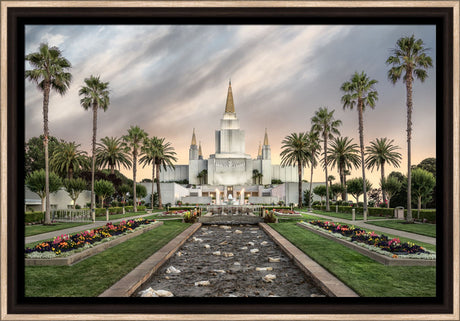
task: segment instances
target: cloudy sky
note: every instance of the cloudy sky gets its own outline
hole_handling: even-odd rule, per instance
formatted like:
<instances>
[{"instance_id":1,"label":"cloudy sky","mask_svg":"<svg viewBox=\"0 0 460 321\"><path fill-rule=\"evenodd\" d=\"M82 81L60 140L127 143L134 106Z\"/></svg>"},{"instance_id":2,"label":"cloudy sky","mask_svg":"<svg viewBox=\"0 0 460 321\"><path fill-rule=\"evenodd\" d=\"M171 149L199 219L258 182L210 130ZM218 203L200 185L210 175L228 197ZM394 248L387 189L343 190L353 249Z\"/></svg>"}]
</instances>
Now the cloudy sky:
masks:
<instances>
[{"instance_id":1,"label":"cloudy sky","mask_svg":"<svg viewBox=\"0 0 460 321\"><path fill-rule=\"evenodd\" d=\"M215 152L214 131L218 128L224 111L229 79L231 78L236 112L246 136L246 152L256 158L259 142L263 140L264 128L268 128L273 163L278 163L282 139L293 132L302 132L310 129L312 116L319 107L325 106L334 111L335 118L342 120L341 134L352 138L359 144L357 110L342 109L340 86L356 72L365 71L370 78L378 81L376 86L379 96L375 109L366 110L364 116L364 131L365 145L376 138L387 137L396 141L404 158L399 171L406 173L406 127L405 86L400 82L393 86L386 78L388 67L385 62L398 38L413 34L424 41L435 64L435 26L316 25L312 26L276 25L241 26L235 25L142 25L44 26L26 26L26 54L37 51L40 43L58 46L72 65L73 82L66 96L51 94L49 112L50 135L80 144L90 155L92 128L92 113L83 109L79 102L78 90L89 75L99 75L102 81L110 83L110 105L107 111L98 113L98 139L107 136L123 136L131 125L138 125L151 136L165 137L175 148L178 155L178 164L188 164L188 148L194 127L206 158ZM415 82L414 89L412 161L415 165L426 157L435 157L435 120L436 68L430 68L425 83ZM26 114L26 140L43 132L42 95L31 82L27 82L25 102ZM151 169L141 169L136 177L150 178ZM378 183L378 171L368 174L375 187ZM324 181L324 174L317 170L313 181ZM127 176L132 178L132 170L122 170ZM389 173L395 168L388 166L385 173ZM351 176L360 176L358 169ZM331 174L338 176L335 168Z\"/></svg>"}]
</instances>

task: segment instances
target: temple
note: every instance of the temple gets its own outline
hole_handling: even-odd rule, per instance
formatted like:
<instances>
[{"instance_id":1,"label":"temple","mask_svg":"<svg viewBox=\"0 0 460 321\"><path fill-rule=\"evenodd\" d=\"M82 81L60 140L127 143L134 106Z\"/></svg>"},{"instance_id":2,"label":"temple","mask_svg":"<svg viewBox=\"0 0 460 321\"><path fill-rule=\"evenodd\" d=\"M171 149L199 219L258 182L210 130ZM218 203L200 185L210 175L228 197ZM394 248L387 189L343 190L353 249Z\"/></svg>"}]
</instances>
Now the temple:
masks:
<instances>
[{"instance_id":1,"label":"temple","mask_svg":"<svg viewBox=\"0 0 460 321\"><path fill-rule=\"evenodd\" d=\"M160 172L160 182L166 183L179 182L186 182L197 190L189 190L188 196L196 199L189 199L190 203L206 203L212 198L216 203L216 194L222 193L221 197L227 197L233 193L232 198L239 196L244 188L246 201L249 197L258 198L252 200L261 203L272 203L280 200L285 201L285 191L277 193L272 183L298 183L298 177L297 168L292 166L282 166L271 163L271 150L269 142L268 129L263 134L263 144L259 143L257 154L254 158L245 150L245 131L241 129L235 106L231 83L229 82L225 107L220 123L220 128L215 131L215 150L206 160L203 156L201 141L197 146L197 135L194 127L189 150L189 165L175 165L175 169L169 168Z\"/></svg>"}]
</instances>

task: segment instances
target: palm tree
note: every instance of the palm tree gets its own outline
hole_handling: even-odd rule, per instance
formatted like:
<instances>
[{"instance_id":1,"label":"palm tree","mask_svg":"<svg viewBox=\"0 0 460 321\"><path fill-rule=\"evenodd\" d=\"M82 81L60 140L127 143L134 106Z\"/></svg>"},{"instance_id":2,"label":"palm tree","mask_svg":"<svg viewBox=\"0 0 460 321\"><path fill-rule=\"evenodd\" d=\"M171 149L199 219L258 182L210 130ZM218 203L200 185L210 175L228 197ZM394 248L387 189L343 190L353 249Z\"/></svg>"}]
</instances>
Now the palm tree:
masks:
<instances>
[{"instance_id":1,"label":"palm tree","mask_svg":"<svg viewBox=\"0 0 460 321\"><path fill-rule=\"evenodd\" d=\"M82 86L79 91L79 96L82 96L80 103L85 110L92 109L93 113L93 124L92 147L92 164L91 169L92 173L91 184L91 207L93 222L95 219L95 197L94 188L95 164L96 144L97 122L97 113L98 109L102 109L106 111L110 103L109 96L108 82L102 82L99 76L95 76L91 75L90 78L85 78L84 82L86 86Z\"/></svg>"},{"instance_id":2,"label":"palm tree","mask_svg":"<svg viewBox=\"0 0 460 321\"><path fill-rule=\"evenodd\" d=\"M321 150L320 140L319 136L319 132L312 129L308 132L306 133L308 141L310 153L310 157L308 161L310 165L311 169L311 173L309 191L309 193L310 197L312 194L312 187L313 175L313 171L317 164L317 157L318 157ZM312 197L311 197L309 199L309 211L312 211L311 203Z\"/></svg>"},{"instance_id":3,"label":"palm tree","mask_svg":"<svg viewBox=\"0 0 460 321\"><path fill-rule=\"evenodd\" d=\"M159 209L163 208L162 204L162 200L160 188L160 168L162 165L165 170L169 167L174 168L173 162L177 162L177 158L173 155L176 155L175 151L170 142L165 142L165 138L161 138L158 142L157 149L158 147L158 155L156 159L156 167L157 187L158 199Z\"/></svg>"},{"instance_id":4,"label":"palm tree","mask_svg":"<svg viewBox=\"0 0 460 321\"><path fill-rule=\"evenodd\" d=\"M329 185L329 189L331 189L332 185L332 183L335 179L335 176L331 175L329 175L328 178Z\"/></svg>"},{"instance_id":5,"label":"palm tree","mask_svg":"<svg viewBox=\"0 0 460 321\"><path fill-rule=\"evenodd\" d=\"M378 99L378 92L373 88L377 81L369 79L363 70L360 75L356 71L350 80L342 84L341 89L345 94L342 97L343 107L345 110L348 106L352 110L356 104L358 112L360 145L361 161L363 184L364 206L363 210L365 222L367 219L367 192L365 174L364 142L364 125L363 114L366 107L374 108L376 100Z\"/></svg>"},{"instance_id":6,"label":"palm tree","mask_svg":"<svg viewBox=\"0 0 460 321\"><path fill-rule=\"evenodd\" d=\"M143 164L143 169L147 165L152 165L152 187L151 198L152 210L154 205L154 194L155 174L156 162L156 158L158 154L158 146L159 138L155 136L154 137L145 139L142 147L141 148L141 156L142 156L139 160L140 163Z\"/></svg>"},{"instance_id":7,"label":"palm tree","mask_svg":"<svg viewBox=\"0 0 460 321\"><path fill-rule=\"evenodd\" d=\"M100 140L102 143L97 143L96 154L96 164L102 167L107 166L111 170L111 174L114 174L115 168L120 169L121 165L127 169L131 168L131 161L130 157L129 152L123 145L121 138L111 137L105 137Z\"/></svg>"},{"instance_id":8,"label":"palm tree","mask_svg":"<svg viewBox=\"0 0 460 321\"><path fill-rule=\"evenodd\" d=\"M280 154L281 158L281 166L293 166L297 165L298 169L298 206L301 207L302 205L302 168L306 166L311 156L309 146L308 138L307 134L303 133L292 133L288 136L286 136L282 142L282 150Z\"/></svg>"},{"instance_id":9,"label":"palm tree","mask_svg":"<svg viewBox=\"0 0 460 321\"><path fill-rule=\"evenodd\" d=\"M319 132L322 137L323 141L323 152L324 156L323 161L325 172L326 195L329 195L329 187L327 183L328 179L328 170L327 166L328 162L327 157L327 151L328 139L333 139L334 135L339 135L340 133L338 127L343 123L339 120L335 120L333 115L334 111L329 112L325 106L316 111L311 120L314 130ZM330 211L329 199L330 198L326 197L326 211Z\"/></svg>"},{"instance_id":10,"label":"palm tree","mask_svg":"<svg viewBox=\"0 0 460 321\"><path fill-rule=\"evenodd\" d=\"M41 44L38 52L28 54L25 58L34 69L25 71L25 78L36 83L39 90L43 92L43 109L44 131L44 137L43 141L45 156L45 195L46 201L45 224L51 224L50 214L49 187L49 166L48 143L49 134L48 121L48 115L49 97L51 89L62 95L66 93L70 85L72 77L70 71L71 65L69 61L61 55L61 51L56 47L49 47L48 44Z\"/></svg>"},{"instance_id":11,"label":"palm tree","mask_svg":"<svg viewBox=\"0 0 460 321\"><path fill-rule=\"evenodd\" d=\"M347 200L346 183L346 178L345 171L349 170L353 167L358 168L361 163L360 159L358 155L358 145L352 142L353 140L348 137L335 137L331 142L328 148L328 166L335 167L336 165L338 170L340 179L340 183L343 189L342 196L342 200Z\"/></svg>"},{"instance_id":12,"label":"palm tree","mask_svg":"<svg viewBox=\"0 0 460 321\"><path fill-rule=\"evenodd\" d=\"M399 167L400 162L401 158L401 154L395 150L399 149L399 147L393 144L395 140L389 140L385 137L380 139L378 138L370 143L370 146L366 146L366 165L367 169L373 170L375 167L380 168L381 172L381 180L383 181L385 178L385 173L384 169L385 163L388 163L395 167ZM385 192L382 188L383 200L385 204L387 200Z\"/></svg>"},{"instance_id":13,"label":"palm tree","mask_svg":"<svg viewBox=\"0 0 460 321\"><path fill-rule=\"evenodd\" d=\"M258 184L259 171L257 169L253 169L253 174L252 178L254 179L254 184Z\"/></svg>"},{"instance_id":14,"label":"palm tree","mask_svg":"<svg viewBox=\"0 0 460 321\"><path fill-rule=\"evenodd\" d=\"M84 169L85 170L89 168L89 164L87 156L85 151L78 150L79 144L78 145L74 142L62 142L57 145L55 150L50 160L50 165L52 170L57 173L63 173L68 177L66 178L72 179L75 172L80 169Z\"/></svg>"},{"instance_id":15,"label":"palm tree","mask_svg":"<svg viewBox=\"0 0 460 321\"><path fill-rule=\"evenodd\" d=\"M408 172L407 177L408 181L407 196L407 220L412 221L411 200L411 144L412 122L412 111L413 107L412 96L412 85L415 77L422 82L429 76L425 70L432 66L432 59L425 54L429 49L424 47L424 42L420 39L416 39L413 34L411 37L403 37L397 40L396 47L392 50L392 54L385 63L392 66L388 73L388 79L394 84L400 79L404 71L403 81L406 85L407 126L407 144Z\"/></svg>"},{"instance_id":16,"label":"palm tree","mask_svg":"<svg viewBox=\"0 0 460 321\"><path fill-rule=\"evenodd\" d=\"M136 182L137 162L137 158L143 142L144 142L147 137L147 133L138 126L131 126L128 130L128 134L122 137L124 143L124 147L127 147L131 151L132 155L133 180L133 202L134 206L133 208L134 212L137 212L136 188Z\"/></svg>"}]
</instances>

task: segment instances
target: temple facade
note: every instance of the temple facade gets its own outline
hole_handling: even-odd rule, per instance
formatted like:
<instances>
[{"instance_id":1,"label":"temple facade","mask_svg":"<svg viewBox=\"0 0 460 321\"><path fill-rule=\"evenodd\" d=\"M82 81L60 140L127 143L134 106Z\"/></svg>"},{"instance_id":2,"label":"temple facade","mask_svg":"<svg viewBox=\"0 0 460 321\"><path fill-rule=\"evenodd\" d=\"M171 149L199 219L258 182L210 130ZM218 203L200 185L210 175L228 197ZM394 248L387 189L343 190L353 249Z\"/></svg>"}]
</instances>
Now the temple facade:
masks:
<instances>
[{"instance_id":1,"label":"temple facade","mask_svg":"<svg viewBox=\"0 0 460 321\"><path fill-rule=\"evenodd\" d=\"M189 151L189 165L176 165L174 169L161 170L160 175L160 182L174 182L188 180L189 184L198 185L223 186L238 186L267 185L271 184L273 179L279 180L283 182L298 182L297 167L275 165L271 164L271 152L267 129L265 129L263 144L259 144L259 148L256 157L252 158L250 154L246 154L245 143L245 131L240 128L240 124L235 110L231 82L229 82L225 110L220 121L220 129L215 130L215 153L210 155L208 159L203 158L201 143L198 144L194 128Z\"/></svg>"}]
</instances>

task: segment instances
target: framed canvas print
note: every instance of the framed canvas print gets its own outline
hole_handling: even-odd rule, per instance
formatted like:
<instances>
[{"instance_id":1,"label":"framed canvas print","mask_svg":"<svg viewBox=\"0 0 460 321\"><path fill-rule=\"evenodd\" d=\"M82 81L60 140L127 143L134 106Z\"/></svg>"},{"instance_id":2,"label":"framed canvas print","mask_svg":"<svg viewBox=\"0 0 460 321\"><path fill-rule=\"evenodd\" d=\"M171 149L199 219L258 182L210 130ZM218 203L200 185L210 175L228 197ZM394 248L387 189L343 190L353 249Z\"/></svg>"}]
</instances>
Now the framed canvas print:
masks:
<instances>
[{"instance_id":1,"label":"framed canvas print","mask_svg":"<svg viewBox=\"0 0 460 321\"><path fill-rule=\"evenodd\" d=\"M459 27L459 5L456 1L370 2L247 1L181 2L159 1L131 2L101 1L2 1L1 6L1 318L7 320L332 320L457 320L459 316Z\"/></svg>"}]
</instances>

